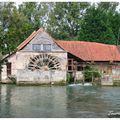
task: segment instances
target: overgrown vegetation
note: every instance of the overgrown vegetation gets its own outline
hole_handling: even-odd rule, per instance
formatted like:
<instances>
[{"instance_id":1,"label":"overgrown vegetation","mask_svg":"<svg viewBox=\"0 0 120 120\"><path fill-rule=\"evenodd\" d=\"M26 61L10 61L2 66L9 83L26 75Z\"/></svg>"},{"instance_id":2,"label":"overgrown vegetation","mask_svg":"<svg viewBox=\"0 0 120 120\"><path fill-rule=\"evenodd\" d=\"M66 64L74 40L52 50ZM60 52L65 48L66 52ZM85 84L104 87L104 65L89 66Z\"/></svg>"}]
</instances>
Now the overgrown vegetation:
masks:
<instances>
[{"instance_id":1,"label":"overgrown vegetation","mask_svg":"<svg viewBox=\"0 0 120 120\"><path fill-rule=\"evenodd\" d=\"M72 78L72 74L68 73L67 74L67 83L73 83L74 81L73 76Z\"/></svg>"},{"instance_id":2,"label":"overgrown vegetation","mask_svg":"<svg viewBox=\"0 0 120 120\"><path fill-rule=\"evenodd\" d=\"M115 2L101 2L92 4L87 2L56 2L52 3L52 2L48 3L26 2L25 2L21 4L17 7L14 2L0 2L0 51L1 51L3 55L8 53L12 51L23 41L35 30L36 30L41 27L44 27L51 35L57 39L72 40L94 41L97 42L109 44L116 44L117 42L118 37L118 33L120 26L120 13L118 9L119 3Z\"/></svg>"},{"instance_id":3,"label":"overgrown vegetation","mask_svg":"<svg viewBox=\"0 0 120 120\"><path fill-rule=\"evenodd\" d=\"M2 54L0 52L0 80L1 82L1 78L2 66L3 63L2 58Z\"/></svg>"},{"instance_id":4,"label":"overgrown vegetation","mask_svg":"<svg viewBox=\"0 0 120 120\"><path fill-rule=\"evenodd\" d=\"M84 70L84 72L83 70L85 82L92 82L92 80L94 80L96 78L100 78L101 76L101 75L97 68L94 67L90 65L87 65Z\"/></svg>"}]
</instances>

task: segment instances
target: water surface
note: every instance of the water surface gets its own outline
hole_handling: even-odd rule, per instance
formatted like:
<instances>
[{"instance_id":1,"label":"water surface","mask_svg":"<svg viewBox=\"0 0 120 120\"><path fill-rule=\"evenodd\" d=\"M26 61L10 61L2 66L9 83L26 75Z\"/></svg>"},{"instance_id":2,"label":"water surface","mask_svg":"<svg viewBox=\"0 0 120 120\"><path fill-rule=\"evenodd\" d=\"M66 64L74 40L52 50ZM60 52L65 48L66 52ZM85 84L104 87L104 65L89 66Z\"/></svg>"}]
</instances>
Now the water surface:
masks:
<instances>
[{"instance_id":1,"label":"water surface","mask_svg":"<svg viewBox=\"0 0 120 120\"><path fill-rule=\"evenodd\" d=\"M103 87L83 86L56 86L48 87L50 86L45 87L39 86L26 86L6 85L0 85L0 117L11 118L59 118L57 117L64 118L91 118L96 118L101 117L99 118L107 117L107 115L109 111L115 111L120 112L120 87Z\"/></svg>"}]
</instances>

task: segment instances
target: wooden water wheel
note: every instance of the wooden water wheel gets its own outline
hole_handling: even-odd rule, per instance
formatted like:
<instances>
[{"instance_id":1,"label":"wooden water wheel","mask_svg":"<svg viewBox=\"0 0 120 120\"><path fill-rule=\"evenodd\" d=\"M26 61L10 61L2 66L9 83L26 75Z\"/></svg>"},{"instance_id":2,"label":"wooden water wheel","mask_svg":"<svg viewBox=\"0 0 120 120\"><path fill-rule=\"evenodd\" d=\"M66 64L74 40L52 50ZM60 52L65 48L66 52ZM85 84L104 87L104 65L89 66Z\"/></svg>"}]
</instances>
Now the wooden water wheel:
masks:
<instances>
[{"instance_id":1,"label":"wooden water wheel","mask_svg":"<svg viewBox=\"0 0 120 120\"><path fill-rule=\"evenodd\" d=\"M34 71L32 70L37 70L35 69L40 70L60 70L61 68L61 66L59 60L56 56L54 56L47 54L41 54L39 55L38 55L32 58L30 58L30 61L28 65L28 69Z\"/></svg>"}]
</instances>

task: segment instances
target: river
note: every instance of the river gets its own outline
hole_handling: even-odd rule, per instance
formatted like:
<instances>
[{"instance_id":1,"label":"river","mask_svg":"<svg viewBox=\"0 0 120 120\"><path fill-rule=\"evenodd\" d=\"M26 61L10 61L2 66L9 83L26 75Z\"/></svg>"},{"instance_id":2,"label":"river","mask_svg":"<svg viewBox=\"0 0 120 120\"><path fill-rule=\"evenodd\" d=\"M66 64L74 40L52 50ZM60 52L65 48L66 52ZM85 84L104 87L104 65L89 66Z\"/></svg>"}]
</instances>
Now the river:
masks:
<instances>
[{"instance_id":1,"label":"river","mask_svg":"<svg viewBox=\"0 0 120 120\"><path fill-rule=\"evenodd\" d=\"M53 87L47 86L43 86L45 87L39 86L26 86L6 85L0 85L0 117L3 118L102 118L107 117L107 115L109 111L113 111L120 112L120 87L103 87L83 86L51 86Z\"/></svg>"}]
</instances>

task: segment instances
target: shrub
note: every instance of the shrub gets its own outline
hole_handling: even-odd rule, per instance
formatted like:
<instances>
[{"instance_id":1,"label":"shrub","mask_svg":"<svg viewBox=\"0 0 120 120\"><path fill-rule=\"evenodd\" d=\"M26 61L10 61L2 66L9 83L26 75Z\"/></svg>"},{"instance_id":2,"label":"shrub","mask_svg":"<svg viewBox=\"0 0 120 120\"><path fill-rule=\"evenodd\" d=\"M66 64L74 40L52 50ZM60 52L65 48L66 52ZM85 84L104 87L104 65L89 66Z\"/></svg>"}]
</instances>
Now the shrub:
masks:
<instances>
[{"instance_id":1,"label":"shrub","mask_svg":"<svg viewBox=\"0 0 120 120\"><path fill-rule=\"evenodd\" d=\"M71 83L73 81L72 74L68 73L67 74L67 83Z\"/></svg>"},{"instance_id":2,"label":"shrub","mask_svg":"<svg viewBox=\"0 0 120 120\"><path fill-rule=\"evenodd\" d=\"M91 80L95 78L100 78L101 76L101 75L97 68L94 67L90 65L87 65L84 70L84 75L85 81L89 82L93 81Z\"/></svg>"}]
</instances>

